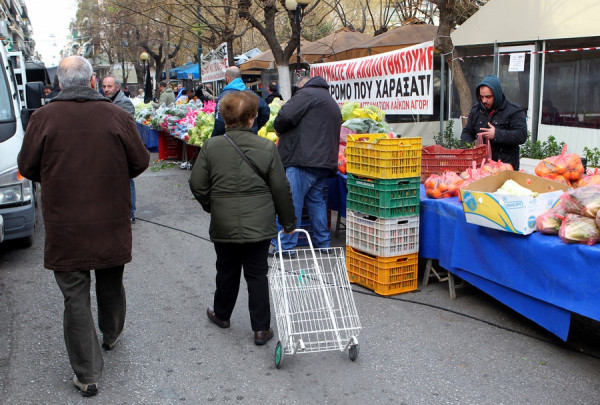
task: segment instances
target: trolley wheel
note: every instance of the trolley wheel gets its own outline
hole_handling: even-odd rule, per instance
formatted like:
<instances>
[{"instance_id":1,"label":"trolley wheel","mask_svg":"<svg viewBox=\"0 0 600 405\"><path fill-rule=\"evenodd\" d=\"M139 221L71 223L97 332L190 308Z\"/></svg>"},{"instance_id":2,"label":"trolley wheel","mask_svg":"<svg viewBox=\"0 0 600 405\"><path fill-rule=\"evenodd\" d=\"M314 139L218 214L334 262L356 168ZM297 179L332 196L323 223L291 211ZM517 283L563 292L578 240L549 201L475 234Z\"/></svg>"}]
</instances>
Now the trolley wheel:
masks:
<instances>
[{"instance_id":1,"label":"trolley wheel","mask_svg":"<svg viewBox=\"0 0 600 405\"><path fill-rule=\"evenodd\" d=\"M354 361L358 358L359 352L359 345L357 344L355 345L354 345L349 348L349 356L350 360Z\"/></svg>"},{"instance_id":2,"label":"trolley wheel","mask_svg":"<svg viewBox=\"0 0 600 405\"><path fill-rule=\"evenodd\" d=\"M278 370L280 368L283 362L284 356L284 349L281 343L281 341L278 341L275 349L275 353L274 358L275 366Z\"/></svg>"}]
</instances>

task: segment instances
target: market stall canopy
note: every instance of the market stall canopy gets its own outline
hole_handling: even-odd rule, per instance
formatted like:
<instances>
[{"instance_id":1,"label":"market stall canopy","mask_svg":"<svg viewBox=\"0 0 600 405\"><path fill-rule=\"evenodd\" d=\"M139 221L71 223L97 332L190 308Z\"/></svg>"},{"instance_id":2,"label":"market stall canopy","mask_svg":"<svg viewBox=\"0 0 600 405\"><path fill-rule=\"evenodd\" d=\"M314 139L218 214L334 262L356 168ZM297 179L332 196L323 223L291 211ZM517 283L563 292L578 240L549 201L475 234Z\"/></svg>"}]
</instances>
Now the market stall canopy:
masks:
<instances>
[{"instance_id":1,"label":"market stall canopy","mask_svg":"<svg viewBox=\"0 0 600 405\"><path fill-rule=\"evenodd\" d=\"M562 0L491 0L474 14L451 34L454 45L459 46L527 41L595 37L600 36L600 26L597 18L600 14L600 2L593 0L566 1ZM502 24L490 23L502 20Z\"/></svg>"},{"instance_id":2,"label":"market stall canopy","mask_svg":"<svg viewBox=\"0 0 600 405\"><path fill-rule=\"evenodd\" d=\"M239 66L242 73L246 74L253 73L254 70L256 74L265 69L272 69L276 67L274 57L272 51L268 50L248 60L247 62L243 63ZM303 49L308 46L312 43L303 39L301 41L301 56L305 55ZM290 65L295 64L297 59L295 51L290 58ZM285 47L285 44L282 44L282 47Z\"/></svg>"},{"instance_id":3,"label":"market stall canopy","mask_svg":"<svg viewBox=\"0 0 600 405\"><path fill-rule=\"evenodd\" d=\"M186 64L188 65L184 65L181 69L177 70L177 79L196 80L200 79L199 78L199 65L197 64Z\"/></svg>"},{"instance_id":4,"label":"market stall canopy","mask_svg":"<svg viewBox=\"0 0 600 405\"><path fill-rule=\"evenodd\" d=\"M332 55L354 48L357 44L373 38L371 36L358 32L346 27L344 27L334 33L313 42L305 48L301 49L301 57L309 63L318 63L323 61L325 57Z\"/></svg>"},{"instance_id":5,"label":"market stall canopy","mask_svg":"<svg viewBox=\"0 0 600 405\"><path fill-rule=\"evenodd\" d=\"M194 64L192 63L194 62L188 62L187 64L180 66L172 68L170 68L169 73L170 79L177 79L178 77L178 72L189 67ZM166 75L166 71L163 71L161 77L163 79L165 79Z\"/></svg>"},{"instance_id":6,"label":"market stall canopy","mask_svg":"<svg viewBox=\"0 0 600 405\"><path fill-rule=\"evenodd\" d=\"M428 41L432 41L436 36L438 27L433 25L425 24L413 24L399 27L377 36L357 44L352 48L329 56L324 59L325 62L332 62L342 60L353 59L383 53L392 51Z\"/></svg>"}]
</instances>

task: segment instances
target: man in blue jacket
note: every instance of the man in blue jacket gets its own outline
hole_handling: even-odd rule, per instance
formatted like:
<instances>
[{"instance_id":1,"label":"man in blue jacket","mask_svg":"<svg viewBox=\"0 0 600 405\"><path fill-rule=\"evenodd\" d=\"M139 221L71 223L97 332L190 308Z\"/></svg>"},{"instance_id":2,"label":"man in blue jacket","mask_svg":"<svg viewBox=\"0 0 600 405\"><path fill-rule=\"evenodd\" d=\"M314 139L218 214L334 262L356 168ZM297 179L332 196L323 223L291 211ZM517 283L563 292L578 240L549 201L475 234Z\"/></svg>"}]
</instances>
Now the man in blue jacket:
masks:
<instances>
[{"instance_id":1,"label":"man in blue jacket","mask_svg":"<svg viewBox=\"0 0 600 405\"><path fill-rule=\"evenodd\" d=\"M229 92L238 91L248 91L244 83L241 78L241 72L238 66L229 66L225 72L225 80L227 84L221 93L217 100L217 104L215 112L215 123L211 136L223 135L226 132L225 127L225 123L219 111L219 102L223 96ZM268 121L270 117L270 108L264 100L256 95L259 100L258 114L255 120L252 129L254 133L258 133L258 130L264 126Z\"/></svg>"},{"instance_id":2,"label":"man in blue jacket","mask_svg":"<svg viewBox=\"0 0 600 405\"><path fill-rule=\"evenodd\" d=\"M519 171L520 154L519 145L525 143L527 139L527 132L526 117L522 107L507 100L503 93L499 79L494 75L487 75L479 84L476 89L478 101L473 107L469 115L467 123L461 134L462 142L474 143L480 133L483 137L485 142L490 142L492 153L492 159L496 161L500 160L505 163L510 163L515 171Z\"/></svg>"}]
</instances>

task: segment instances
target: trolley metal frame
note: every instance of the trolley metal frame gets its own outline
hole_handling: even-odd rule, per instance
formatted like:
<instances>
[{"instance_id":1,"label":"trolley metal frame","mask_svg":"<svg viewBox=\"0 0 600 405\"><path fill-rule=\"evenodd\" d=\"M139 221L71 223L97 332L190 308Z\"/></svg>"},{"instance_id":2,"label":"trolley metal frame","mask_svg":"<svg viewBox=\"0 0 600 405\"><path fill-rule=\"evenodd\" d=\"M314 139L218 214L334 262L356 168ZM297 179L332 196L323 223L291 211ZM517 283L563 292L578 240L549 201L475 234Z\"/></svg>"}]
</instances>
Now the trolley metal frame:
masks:
<instances>
[{"instance_id":1,"label":"trolley metal frame","mask_svg":"<svg viewBox=\"0 0 600 405\"><path fill-rule=\"evenodd\" d=\"M279 251L273 259L273 264L269 273L269 283L275 309L279 340L276 347L274 360L277 368L281 367L285 354L290 354L336 350L343 352L348 349L350 359L354 361L358 357L359 349L357 337L361 328L346 268L343 248L314 249L308 231L297 228L295 232L303 232L308 239L309 249L298 249L287 251ZM280 247L281 232L278 233L278 242Z\"/></svg>"}]
</instances>

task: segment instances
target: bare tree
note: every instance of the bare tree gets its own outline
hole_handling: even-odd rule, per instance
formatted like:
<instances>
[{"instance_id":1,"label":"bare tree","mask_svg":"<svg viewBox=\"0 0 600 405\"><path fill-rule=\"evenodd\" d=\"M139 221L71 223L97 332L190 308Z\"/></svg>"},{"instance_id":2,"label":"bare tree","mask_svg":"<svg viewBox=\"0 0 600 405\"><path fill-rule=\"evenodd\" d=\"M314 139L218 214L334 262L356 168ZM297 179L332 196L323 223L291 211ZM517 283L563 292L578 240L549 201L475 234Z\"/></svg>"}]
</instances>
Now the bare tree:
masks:
<instances>
[{"instance_id":1,"label":"bare tree","mask_svg":"<svg viewBox=\"0 0 600 405\"><path fill-rule=\"evenodd\" d=\"M461 117L467 117L472 106L472 101L471 90L465 76L459 59L454 57L454 46L450 34L451 30L457 25L457 21L462 23L483 5L487 1L481 0L431 0L438 8L440 21L435 42L435 47L444 55L445 55L451 69L453 80L459 96L459 100ZM466 125L466 118L462 118L463 124ZM460 10L460 14L456 14L456 10Z\"/></svg>"},{"instance_id":2,"label":"bare tree","mask_svg":"<svg viewBox=\"0 0 600 405\"><path fill-rule=\"evenodd\" d=\"M254 4L252 0L238 0L238 13L240 17L248 21L254 28L260 32L267 42L273 54L279 77L279 83L284 100L291 98L291 91L290 70L289 61L300 40L300 33L293 12L286 9L284 0L256 0ZM281 44L278 39L276 26L277 18L280 13L287 15L287 22L291 30L291 35L288 41ZM309 5L303 12L304 17L308 15L319 6L321 0L316 0ZM259 10L262 10L262 20L259 16Z\"/></svg>"}]
</instances>

